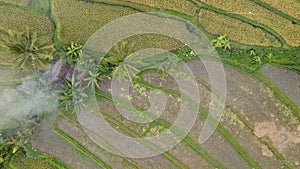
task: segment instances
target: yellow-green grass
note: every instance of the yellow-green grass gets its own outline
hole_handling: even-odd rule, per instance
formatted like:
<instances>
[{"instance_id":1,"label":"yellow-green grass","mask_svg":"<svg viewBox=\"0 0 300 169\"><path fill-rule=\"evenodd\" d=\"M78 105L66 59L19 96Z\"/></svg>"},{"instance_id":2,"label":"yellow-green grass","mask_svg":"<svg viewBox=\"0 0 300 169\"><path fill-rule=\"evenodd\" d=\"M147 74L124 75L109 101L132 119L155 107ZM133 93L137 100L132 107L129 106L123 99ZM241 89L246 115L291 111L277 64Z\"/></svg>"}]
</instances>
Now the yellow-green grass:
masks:
<instances>
[{"instance_id":1,"label":"yellow-green grass","mask_svg":"<svg viewBox=\"0 0 300 169\"><path fill-rule=\"evenodd\" d=\"M150 6L138 3L133 3L129 1L125 0L112 0L114 1L110 0L92 0L89 2L104 4L111 5L115 6L126 7L138 10L141 12L147 12L151 11L152 6L151 8ZM85 0L80 0L83 1Z\"/></svg>"},{"instance_id":2,"label":"yellow-green grass","mask_svg":"<svg viewBox=\"0 0 300 169\"><path fill-rule=\"evenodd\" d=\"M3 66L12 66L13 64L13 58L14 58L16 57L12 54L7 53L0 50L0 65Z\"/></svg>"},{"instance_id":3,"label":"yellow-green grass","mask_svg":"<svg viewBox=\"0 0 300 169\"><path fill-rule=\"evenodd\" d=\"M198 8L196 5L191 2L187 0L124 0L126 1L135 3L142 4L153 7L159 8L173 10L182 13L190 15L194 15L198 14L196 12Z\"/></svg>"},{"instance_id":4,"label":"yellow-green grass","mask_svg":"<svg viewBox=\"0 0 300 169\"><path fill-rule=\"evenodd\" d=\"M48 33L51 31L51 24L47 17L41 16L19 8L3 4L0 4L0 11L1 15L0 24L0 29L5 30L10 30L23 31L27 29L27 27L31 30L41 34Z\"/></svg>"},{"instance_id":5,"label":"yellow-green grass","mask_svg":"<svg viewBox=\"0 0 300 169\"><path fill-rule=\"evenodd\" d=\"M261 0L263 1L273 7L274 7L283 12L298 19L300 19L300 1L298 0Z\"/></svg>"},{"instance_id":6,"label":"yellow-green grass","mask_svg":"<svg viewBox=\"0 0 300 169\"><path fill-rule=\"evenodd\" d=\"M3 66L3 65L5 66L12 65L13 63L13 58L14 58L16 57L12 54L7 53L4 48L3 49L0 45L0 65ZM4 34L0 33L0 43L1 45L1 41L7 38L8 38L8 36Z\"/></svg>"},{"instance_id":7,"label":"yellow-green grass","mask_svg":"<svg viewBox=\"0 0 300 169\"><path fill-rule=\"evenodd\" d=\"M294 46L299 46L300 44L300 25L293 24L291 21L284 18L273 12L262 7L254 2L252 2L248 0L237 0L239 1L233 0L200 0L203 2L216 7L227 11L232 13L241 15L252 20L254 20L265 25L279 33L289 45Z\"/></svg>"},{"instance_id":8,"label":"yellow-green grass","mask_svg":"<svg viewBox=\"0 0 300 169\"><path fill-rule=\"evenodd\" d=\"M154 34L143 34L139 35L136 35L126 39L123 40L126 41L130 44L134 44L133 50L132 52L148 48L157 48L167 50L174 50L178 48L183 45L180 41L170 37L162 35ZM119 42L119 46L121 43L123 42Z\"/></svg>"},{"instance_id":9,"label":"yellow-green grass","mask_svg":"<svg viewBox=\"0 0 300 169\"><path fill-rule=\"evenodd\" d=\"M10 163L10 168L17 169L58 169L58 168L53 166L47 162L41 159L27 158L26 157L22 152L18 152L12 159Z\"/></svg>"},{"instance_id":10,"label":"yellow-green grass","mask_svg":"<svg viewBox=\"0 0 300 169\"><path fill-rule=\"evenodd\" d=\"M254 28L253 26L249 24L236 19L231 18L211 11L205 10L201 10L199 14L199 20L201 25L209 32L213 34L220 35L226 34L231 40L246 44L252 45L269 46L279 47L280 46L280 42L273 36L265 32L258 28Z\"/></svg>"},{"instance_id":11,"label":"yellow-green grass","mask_svg":"<svg viewBox=\"0 0 300 169\"><path fill-rule=\"evenodd\" d=\"M8 3L17 5L22 6L27 6L29 4L30 0L0 0L0 2Z\"/></svg>"},{"instance_id":12,"label":"yellow-green grass","mask_svg":"<svg viewBox=\"0 0 300 169\"><path fill-rule=\"evenodd\" d=\"M116 19L126 15L132 14L138 12L132 9L118 6L113 6L97 3L88 3L83 1L71 0L52 0L52 9L53 15L56 21L57 27L57 33L58 39L66 43L70 43L71 41L84 43L94 33L103 26L108 23Z\"/></svg>"}]
</instances>

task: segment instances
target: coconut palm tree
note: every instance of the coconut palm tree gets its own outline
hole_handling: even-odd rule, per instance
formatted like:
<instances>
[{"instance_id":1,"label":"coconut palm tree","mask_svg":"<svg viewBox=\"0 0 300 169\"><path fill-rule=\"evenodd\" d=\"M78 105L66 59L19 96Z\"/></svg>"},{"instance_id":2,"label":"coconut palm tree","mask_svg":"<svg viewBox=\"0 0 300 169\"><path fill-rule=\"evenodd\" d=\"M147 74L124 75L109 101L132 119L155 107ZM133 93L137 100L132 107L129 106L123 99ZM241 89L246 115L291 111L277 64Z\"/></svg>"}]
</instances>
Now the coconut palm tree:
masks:
<instances>
[{"instance_id":1,"label":"coconut palm tree","mask_svg":"<svg viewBox=\"0 0 300 169\"><path fill-rule=\"evenodd\" d=\"M132 84L132 80L134 77L139 71L137 67L137 65L141 64L140 60L132 57L130 57L130 55L134 46L134 44L129 45L128 42L124 42L119 45L117 45L113 51L109 53L110 57L104 58L104 63L110 64L114 66L116 66L115 67L112 73L112 77L114 77L118 80L123 80L130 81Z\"/></svg>"},{"instance_id":2,"label":"coconut palm tree","mask_svg":"<svg viewBox=\"0 0 300 169\"><path fill-rule=\"evenodd\" d=\"M89 71L89 73L88 77L83 80L86 81L87 81L87 86L85 86L89 88L90 86L94 92L95 89L100 89L99 81L101 78L101 73L94 71Z\"/></svg>"},{"instance_id":3,"label":"coconut palm tree","mask_svg":"<svg viewBox=\"0 0 300 169\"><path fill-rule=\"evenodd\" d=\"M9 31L9 38L5 40L1 43L1 46L5 48L10 52L16 54L17 56L14 60L16 63L15 67L19 69L26 69L31 68L34 70L36 70L41 67L43 68L47 67L45 65L47 61L51 61L53 58L52 54L55 50L54 45L55 44L44 41L41 41L38 37L36 33L31 33L28 28L25 32L21 33L13 32L14 31Z\"/></svg>"}]
</instances>

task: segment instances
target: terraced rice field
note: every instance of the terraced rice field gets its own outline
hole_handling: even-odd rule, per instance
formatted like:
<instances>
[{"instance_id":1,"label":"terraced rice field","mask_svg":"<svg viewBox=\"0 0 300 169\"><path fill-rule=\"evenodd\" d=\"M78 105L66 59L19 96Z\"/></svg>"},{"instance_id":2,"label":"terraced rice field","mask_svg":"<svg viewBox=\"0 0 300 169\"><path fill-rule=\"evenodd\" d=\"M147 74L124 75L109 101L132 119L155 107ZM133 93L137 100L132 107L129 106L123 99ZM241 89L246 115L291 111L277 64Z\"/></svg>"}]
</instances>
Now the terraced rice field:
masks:
<instances>
[{"instance_id":1,"label":"terraced rice field","mask_svg":"<svg viewBox=\"0 0 300 169\"><path fill-rule=\"evenodd\" d=\"M189 1L171 0L166 0L162 1L158 0L124 0L126 1L135 3L140 4L146 5L151 7L155 7L160 9L162 10L167 9L172 10L186 14L191 15L195 15L197 10L197 6L191 2Z\"/></svg>"},{"instance_id":2,"label":"terraced rice field","mask_svg":"<svg viewBox=\"0 0 300 169\"><path fill-rule=\"evenodd\" d=\"M136 13L137 11L120 7L113 7L108 5L98 4L90 4L83 1L71 0L63 1L65 0L53 0L52 3L53 13L53 17L56 18L57 24L57 31L59 39L66 43L70 43L71 41L84 42L96 31L101 27L110 22L120 17L131 14ZM86 25L83 27L77 27L80 25ZM68 4L74 4L71 6Z\"/></svg>"},{"instance_id":3,"label":"terraced rice field","mask_svg":"<svg viewBox=\"0 0 300 169\"><path fill-rule=\"evenodd\" d=\"M246 0L237 1L231 0L233 1L226 1L212 0L208 0L206 1L202 1L217 8L222 9L230 13L239 15L244 16L244 17L258 22L265 25L279 33L287 43L288 44L292 46L299 46L300 27L299 24L293 24L293 22L277 14L276 13L266 9L259 5L254 2Z\"/></svg>"},{"instance_id":4,"label":"terraced rice field","mask_svg":"<svg viewBox=\"0 0 300 169\"><path fill-rule=\"evenodd\" d=\"M268 0L264 0L262 1L277 9L289 15L294 17L299 20L300 16L299 12L300 8L299 5L299 1L295 0L276 1Z\"/></svg>"},{"instance_id":5,"label":"terraced rice field","mask_svg":"<svg viewBox=\"0 0 300 169\"><path fill-rule=\"evenodd\" d=\"M269 34L258 28L254 29L251 25L236 19L231 18L208 10L201 10L199 14L199 20L200 22L207 31L213 34L226 34L231 39L242 43L251 45L268 46L273 46L278 47L280 46L280 42L273 36ZM222 25L222 27L218 27L218 25ZM247 34L244 33L247 32Z\"/></svg>"},{"instance_id":6,"label":"terraced rice field","mask_svg":"<svg viewBox=\"0 0 300 169\"><path fill-rule=\"evenodd\" d=\"M273 169L277 168L292 169L300 168L300 124L299 120L300 109L293 100L300 99L298 95L292 95L293 99L276 85L277 81L273 76L269 79L261 73L259 68L254 72L243 72L238 68L226 63L223 59L227 82L227 97L226 106L220 122L211 138L204 143L199 144L198 139L209 109L211 88L210 81L204 65L194 60L186 63L196 73L197 85L200 96L200 102L191 104L200 106L197 112L197 119L189 134L177 145L172 149L157 156L146 158L132 158L119 156L105 150L96 144L79 122L75 112L62 110L43 125L30 141L31 146L40 152L38 159L26 158L20 153L13 157L9 165L12 168L47 168L51 169L60 168L72 168L81 169L85 168L124 169L146 169L150 168L159 169L238 169ZM0 39L5 38L8 29L24 30L27 26L55 42L58 46L72 42L78 42L85 43L92 34L106 24L120 17L143 11L157 11L169 13L182 17L197 25L201 29L211 38L217 35L227 34L237 50L266 48L282 50L298 49L300 44L300 28L299 23L292 21L294 16L299 21L299 12L291 7L299 2L290 0L291 4L284 7L285 2L278 2L274 0L266 0L262 1L276 9L266 8L251 0L232 1L206 0L201 1L195 0L177 1L139 0L47 0L47 3L37 5L35 0L0 0ZM97 105L101 112L94 115L106 120L113 129L129 137L146 138L160 134L169 129L179 115L181 99L179 87L174 79L168 75L164 77L158 70L149 70L140 73L138 79L134 80L130 90L136 97L128 99L132 104L113 97L111 91L110 80L100 82L101 90L97 92ZM149 101L149 94L155 90L161 90L166 96L167 101L166 108L160 117L149 123L137 123L129 120L122 115L115 106L116 103L126 109L135 109L137 113L151 115L148 109L151 105ZM10 89L18 87L27 73L13 69L12 55L0 48L0 89L1 97ZM151 34L130 37L127 41L136 43L134 51L148 47L172 50L176 49L182 45L179 41L169 37ZM156 146L146 141L141 143L156 151L162 151ZM111 145L100 138L96 139L112 149ZM290 77L291 84L300 82ZM293 90L297 90L300 86L295 85ZM181 134L175 127L174 132ZM299 55L295 55L296 59L300 59Z\"/></svg>"},{"instance_id":7,"label":"terraced rice field","mask_svg":"<svg viewBox=\"0 0 300 169\"><path fill-rule=\"evenodd\" d=\"M45 34L50 32L51 30L51 24L47 17L42 16L31 12L27 10L16 7L15 7L11 5L0 3L0 9L2 20L1 18L0 25L0 29L5 30L9 30L20 31L25 30L28 28L27 27L31 30L39 32L41 34Z\"/></svg>"},{"instance_id":8,"label":"terraced rice field","mask_svg":"<svg viewBox=\"0 0 300 169\"><path fill-rule=\"evenodd\" d=\"M12 4L18 5L21 6L27 6L29 4L30 0L2 0L1 2Z\"/></svg>"}]
</instances>

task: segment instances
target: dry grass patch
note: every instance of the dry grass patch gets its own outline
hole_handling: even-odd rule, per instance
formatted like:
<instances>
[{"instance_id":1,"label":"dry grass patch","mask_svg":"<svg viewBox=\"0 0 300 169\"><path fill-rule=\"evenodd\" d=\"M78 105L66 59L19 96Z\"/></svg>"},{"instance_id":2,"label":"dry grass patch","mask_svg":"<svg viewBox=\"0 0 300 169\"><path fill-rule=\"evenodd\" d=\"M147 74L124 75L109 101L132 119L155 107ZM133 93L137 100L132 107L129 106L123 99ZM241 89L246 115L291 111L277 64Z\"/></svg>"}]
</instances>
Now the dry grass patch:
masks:
<instances>
[{"instance_id":1,"label":"dry grass patch","mask_svg":"<svg viewBox=\"0 0 300 169\"><path fill-rule=\"evenodd\" d=\"M253 2L246 0L237 0L239 1L233 0L202 0L202 2L204 2L208 4L227 11L233 13L238 14L266 25L267 26L271 28L280 34L289 45L294 46L299 46L300 44L300 25L292 24L292 22L264 8Z\"/></svg>"},{"instance_id":2,"label":"dry grass patch","mask_svg":"<svg viewBox=\"0 0 300 169\"><path fill-rule=\"evenodd\" d=\"M0 10L1 16L0 25L0 29L7 30L12 29L10 30L22 31L26 30L27 26L28 26L30 30L35 31L38 33L49 33L51 30L51 24L47 17L44 17L18 8L6 5L0 4Z\"/></svg>"},{"instance_id":3,"label":"dry grass patch","mask_svg":"<svg viewBox=\"0 0 300 169\"><path fill-rule=\"evenodd\" d=\"M153 7L157 7L158 8L174 10L175 11L190 15L195 15L198 7L192 3L186 0L182 1L184 0L124 0L126 1L135 3L142 4Z\"/></svg>"},{"instance_id":4,"label":"dry grass patch","mask_svg":"<svg viewBox=\"0 0 300 169\"><path fill-rule=\"evenodd\" d=\"M241 21L222 15L206 10L201 10L199 14L199 18L200 22L204 27L207 31L213 34L220 35L226 34L231 40L239 42L246 44L254 45L267 46L273 46L277 47L280 46L280 42L273 36L265 32L258 28L255 28L251 25Z\"/></svg>"}]
</instances>

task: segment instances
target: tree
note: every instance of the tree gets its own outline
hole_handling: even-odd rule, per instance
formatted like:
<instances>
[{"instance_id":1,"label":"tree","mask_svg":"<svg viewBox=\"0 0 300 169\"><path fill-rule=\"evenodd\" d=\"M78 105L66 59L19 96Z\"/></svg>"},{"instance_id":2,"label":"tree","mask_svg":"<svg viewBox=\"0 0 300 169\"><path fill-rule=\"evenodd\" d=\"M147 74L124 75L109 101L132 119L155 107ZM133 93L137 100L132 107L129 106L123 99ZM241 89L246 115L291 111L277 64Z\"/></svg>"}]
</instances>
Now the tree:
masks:
<instances>
[{"instance_id":1,"label":"tree","mask_svg":"<svg viewBox=\"0 0 300 169\"><path fill-rule=\"evenodd\" d=\"M113 51L109 53L109 56L111 57L104 58L104 63L113 65L115 67L112 73L112 77L114 77L118 80L126 80L131 82L132 84L132 79L134 78L135 74L139 72L137 65L141 63L139 59L131 57L130 55L134 46L134 44L129 45L128 42L124 42L119 45L117 45Z\"/></svg>"},{"instance_id":2,"label":"tree","mask_svg":"<svg viewBox=\"0 0 300 169\"><path fill-rule=\"evenodd\" d=\"M53 59L52 53L55 51L54 44L46 41L41 41L38 37L36 33L34 33L30 32L28 28L27 28L26 32L20 33L9 31L9 38L5 40L2 41L1 46L5 48L10 52L16 54L17 54L17 56L14 60L16 63L15 67L19 69L32 69L36 71L38 68L43 67L41 68L46 68L45 64Z\"/></svg>"}]
</instances>

